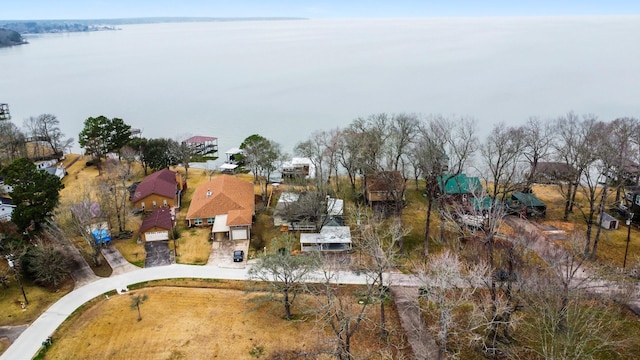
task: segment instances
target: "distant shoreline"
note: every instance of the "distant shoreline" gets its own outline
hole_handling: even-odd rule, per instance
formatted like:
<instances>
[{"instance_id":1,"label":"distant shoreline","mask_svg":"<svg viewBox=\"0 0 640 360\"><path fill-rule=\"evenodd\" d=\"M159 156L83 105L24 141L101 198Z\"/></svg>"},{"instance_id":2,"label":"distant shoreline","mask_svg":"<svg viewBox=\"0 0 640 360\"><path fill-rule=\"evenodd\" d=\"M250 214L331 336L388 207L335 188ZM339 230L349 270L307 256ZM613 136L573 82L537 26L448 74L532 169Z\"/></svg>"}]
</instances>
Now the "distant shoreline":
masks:
<instances>
[{"instance_id":1,"label":"distant shoreline","mask_svg":"<svg viewBox=\"0 0 640 360\"><path fill-rule=\"evenodd\" d=\"M73 20L69 19L33 20L0 20L0 28L21 35L26 35L56 33L66 33L108 31L122 30L117 25L153 24L168 23L209 22L228 22L251 21L287 21L308 20L308 18L294 17L247 17L237 18L197 17L144 17L142 18L89 19L81 19ZM0 41L0 48L10 47L20 45L28 44L29 42L20 37L20 41Z\"/></svg>"},{"instance_id":2,"label":"distant shoreline","mask_svg":"<svg viewBox=\"0 0 640 360\"><path fill-rule=\"evenodd\" d=\"M121 30L118 25L150 24L167 23L206 22L225 22L248 21L280 21L309 20L305 18L287 17L258 17L236 18L194 17L147 17L143 18L127 18L105 19L81 19L73 20L69 19L37 20L0 20L0 28L15 31L22 35L33 34L56 33L88 32Z\"/></svg>"}]
</instances>

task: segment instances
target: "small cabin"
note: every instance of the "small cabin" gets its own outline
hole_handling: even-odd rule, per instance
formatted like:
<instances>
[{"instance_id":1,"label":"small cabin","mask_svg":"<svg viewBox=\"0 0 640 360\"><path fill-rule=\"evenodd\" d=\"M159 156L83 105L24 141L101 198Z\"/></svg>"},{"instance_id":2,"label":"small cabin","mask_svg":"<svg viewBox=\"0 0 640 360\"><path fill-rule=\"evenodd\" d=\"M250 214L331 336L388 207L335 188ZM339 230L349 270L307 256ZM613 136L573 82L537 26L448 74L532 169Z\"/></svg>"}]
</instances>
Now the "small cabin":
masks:
<instances>
[{"instance_id":1,"label":"small cabin","mask_svg":"<svg viewBox=\"0 0 640 360\"><path fill-rule=\"evenodd\" d=\"M544 218L546 217L546 210L547 206L541 200L531 193L514 192L507 204L508 210L510 213L519 215L527 218L531 217Z\"/></svg>"},{"instance_id":2,"label":"small cabin","mask_svg":"<svg viewBox=\"0 0 640 360\"><path fill-rule=\"evenodd\" d=\"M348 251L352 249L352 242L350 230L349 226L323 226L319 233L300 233L300 243L302 252L318 251L325 252L335 252Z\"/></svg>"}]
</instances>

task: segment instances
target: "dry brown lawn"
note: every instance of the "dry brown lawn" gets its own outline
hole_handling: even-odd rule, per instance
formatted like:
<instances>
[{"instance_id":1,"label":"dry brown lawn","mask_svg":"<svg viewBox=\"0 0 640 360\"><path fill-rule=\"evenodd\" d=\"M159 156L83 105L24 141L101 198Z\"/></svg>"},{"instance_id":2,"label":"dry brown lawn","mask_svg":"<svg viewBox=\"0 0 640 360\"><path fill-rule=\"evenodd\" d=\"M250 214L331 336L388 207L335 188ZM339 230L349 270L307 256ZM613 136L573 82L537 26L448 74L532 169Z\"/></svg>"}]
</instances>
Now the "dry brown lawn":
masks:
<instances>
[{"instance_id":1,"label":"dry brown lawn","mask_svg":"<svg viewBox=\"0 0 640 360\"><path fill-rule=\"evenodd\" d=\"M68 320L56 331L54 345L47 353L44 359L134 359L138 360L155 359L250 359L255 357L249 354L252 350L262 348L266 358L280 351L289 350L313 351L328 346L326 341L330 336L328 332L317 328L312 318L302 321L286 321L281 318L281 305L270 303L264 304L255 310L247 310L255 305L246 303L250 298L257 295L238 290L220 289L168 287L155 287L136 290L131 294L147 294L148 300L141 305L142 320L137 322L137 312L130 308L131 299L130 295L113 295L110 299L98 298ZM380 359L381 350L389 345L381 345L365 325L353 346L358 358ZM398 321L395 312L391 311L391 324L397 327ZM401 345L401 340L394 338Z\"/></svg>"},{"instance_id":2,"label":"dry brown lawn","mask_svg":"<svg viewBox=\"0 0 640 360\"><path fill-rule=\"evenodd\" d=\"M209 227L195 228L188 229L183 227L180 231L180 236L177 241L178 245L177 258L177 263L202 265L207 263L211 251L212 245L209 241L211 230ZM173 241L170 241L170 248L173 248Z\"/></svg>"},{"instance_id":3,"label":"dry brown lawn","mask_svg":"<svg viewBox=\"0 0 640 360\"><path fill-rule=\"evenodd\" d=\"M550 225L566 232L569 237L573 231L585 233L586 229L586 225L579 210L575 210L567 222L561 220L563 216L564 208L564 200L556 185L537 185L533 187L534 194L547 204L547 217L542 223ZM618 230L601 230L600 241L597 256L598 260L604 264L621 267L623 263L628 228L622 219ZM640 264L640 231L637 226L632 226L631 232L627 265L629 267ZM613 202L615 195L613 190L608 201ZM594 225L592 231L594 237L599 227ZM581 197L579 195L577 201L580 201Z\"/></svg>"},{"instance_id":4,"label":"dry brown lawn","mask_svg":"<svg viewBox=\"0 0 640 360\"><path fill-rule=\"evenodd\" d=\"M70 280L63 285L60 289L53 292L33 284L25 278L20 279L22 280L26 295L29 302L24 312L20 304L25 300L19 286L11 273L10 277L9 288L0 290L0 326L26 324L30 323L40 316L41 313L60 298L65 295L73 289L73 282ZM0 272L3 270L2 267L6 267L6 261L0 264Z\"/></svg>"}]
</instances>

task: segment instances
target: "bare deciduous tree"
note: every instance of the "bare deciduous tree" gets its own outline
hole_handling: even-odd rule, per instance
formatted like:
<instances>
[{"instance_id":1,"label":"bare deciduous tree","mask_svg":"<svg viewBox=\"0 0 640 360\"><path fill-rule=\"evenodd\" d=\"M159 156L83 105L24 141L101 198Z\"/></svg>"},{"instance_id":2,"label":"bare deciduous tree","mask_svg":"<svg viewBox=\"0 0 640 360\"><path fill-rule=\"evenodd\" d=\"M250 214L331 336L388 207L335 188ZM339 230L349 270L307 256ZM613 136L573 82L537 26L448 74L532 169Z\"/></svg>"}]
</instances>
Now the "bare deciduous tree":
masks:
<instances>
[{"instance_id":1,"label":"bare deciduous tree","mask_svg":"<svg viewBox=\"0 0 640 360\"><path fill-rule=\"evenodd\" d=\"M133 175L130 168L118 160L113 159L105 163L104 169L104 173L96 179L96 184L98 199L102 209L108 217L115 217L119 232L126 231L128 208L127 210L129 191L127 185Z\"/></svg>"},{"instance_id":2,"label":"bare deciduous tree","mask_svg":"<svg viewBox=\"0 0 640 360\"><path fill-rule=\"evenodd\" d=\"M374 302L375 295L378 291L373 278L369 277L367 282L358 293L359 301L354 301L352 292L346 291L344 286L340 284L339 273L332 265L325 263L322 269L323 275L322 283L311 287L310 292L317 305L314 311L319 325L330 328L336 343L334 355L341 360L353 360L352 343L353 337L360 328L363 322L368 318L370 305Z\"/></svg>"},{"instance_id":3,"label":"bare deciduous tree","mask_svg":"<svg viewBox=\"0 0 640 360\"><path fill-rule=\"evenodd\" d=\"M489 197L494 201L501 200L505 200L507 194L515 190L522 181L523 170L520 163L524 142L523 130L519 128L509 127L502 123L495 126L490 134L480 148L482 163L487 172L485 180Z\"/></svg>"},{"instance_id":4,"label":"bare deciduous tree","mask_svg":"<svg viewBox=\"0 0 640 360\"><path fill-rule=\"evenodd\" d=\"M0 121L0 167L4 164L9 163L18 158L26 156L26 149L25 144L26 140L25 136L16 125L9 121Z\"/></svg>"},{"instance_id":5,"label":"bare deciduous tree","mask_svg":"<svg viewBox=\"0 0 640 360\"><path fill-rule=\"evenodd\" d=\"M288 234L284 234L279 238L272 242L269 253L259 258L256 264L251 267L248 274L251 279L267 282L269 285L270 293L266 300L273 300L279 302L284 306L285 314L285 318L290 321L293 317L292 312L292 307L298 295L304 291L304 285L305 281L309 280L311 273L319 267L318 256L293 255L292 250L296 239Z\"/></svg>"},{"instance_id":6,"label":"bare deciduous tree","mask_svg":"<svg viewBox=\"0 0 640 360\"><path fill-rule=\"evenodd\" d=\"M537 175L537 168L539 161L545 159L549 154L555 139L554 129L550 120L543 120L536 117L530 117L527 122L523 127L523 134L524 138L523 151L524 156L530 164L530 168L526 182L526 188L529 189L535 180Z\"/></svg>"},{"instance_id":7,"label":"bare deciduous tree","mask_svg":"<svg viewBox=\"0 0 640 360\"><path fill-rule=\"evenodd\" d=\"M414 154L417 158L426 183L425 194L427 201L427 211L424 240L424 255L428 255L428 243L431 224L431 213L435 203L440 210L444 206L443 201L446 194L440 191L440 186L444 186L450 179L462 173L467 163L477 149L477 140L475 136L475 126L473 120L463 118L452 120L438 116L427 119L427 123L422 126L417 148ZM444 238L444 225L440 236Z\"/></svg>"},{"instance_id":8,"label":"bare deciduous tree","mask_svg":"<svg viewBox=\"0 0 640 360\"><path fill-rule=\"evenodd\" d=\"M51 114L42 114L36 117L31 117L25 120L25 125L32 140L34 145L34 155L36 158L45 156L46 155L40 147L40 142L47 144L52 155L56 157L61 157L63 153L64 148L68 146L73 139L64 140L64 136L59 126L60 123L56 116Z\"/></svg>"},{"instance_id":9,"label":"bare deciduous tree","mask_svg":"<svg viewBox=\"0 0 640 360\"><path fill-rule=\"evenodd\" d=\"M457 344L456 348L472 342L475 337L474 332L478 326L478 316L475 312L475 306L472 298L476 291L483 283L478 280L488 274L488 268L482 262L472 268L468 269L458 256L447 249L439 254L430 256L428 260L417 272L422 284L419 296L428 303L421 302L421 311L426 312L436 312L437 321L431 328L437 334L438 354L438 359L445 359L453 350L452 343Z\"/></svg>"},{"instance_id":10,"label":"bare deciduous tree","mask_svg":"<svg viewBox=\"0 0 640 360\"><path fill-rule=\"evenodd\" d=\"M373 295L380 304L380 335L385 337L388 333L386 322L385 301L388 295L388 287L392 285L385 281L385 274L389 271L395 268L398 260L400 247L399 246L403 237L409 233L410 229L403 227L400 218L389 219L385 221L374 217L366 223L362 224L358 227L355 246L365 253L366 259L361 265L361 270L369 274L372 279L372 285L376 290Z\"/></svg>"},{"instance_id":11,"label":"bare deciduous tree","mask_svg":"<svg viewBox=\"0 0 640 360\"><path fill-rule=\"evenodd\" d=\"M389 127L389 141L385 144L388 149L387 170L402 171L401 165L401 160L408 152L410 146L415 140L418 133L419 121L416 115L412 114L406 114L402 113L391 116ZM406 178L406 174L402 175Z\"/></svg>"},{"instance_id":12,"label":"bare deciduous tree","mask_svg":"<svg viewBox=\"0 0 640 360\"><path fill-rule=\"evenodd\" d=\"M595 117L586 114L582 119L573 112L569 112L568 114L556 120L556 124L555 131L558 135L559 140L556 144L556 156L565 164L573 170L573 179L566 184L559 182L559 189L565 201L563 220L567 221L570 213L572 213L581 178L589 165L595 160L592 153L590 145L590 141L592 141L592 134L590 130L595 122Z\"/></svg>"},{"instance_id":13,"label":"bare deciduous tree","mask_svg":"<svg viewBox=\"0 0 640 360\"><path fill-rule=\"evenodd\" d=\"M528 289L524 292L531 316L529 321L523 323L531 348L534 353L547 359L578 359L602 356L607 357L624 349L624 339L616 337L615 333L621 329L621 325L617 320L617 316L612 309L614 301L629 292L625 289L613 285L621 282L608 282L596 276L594 269L587 268L583 251L585 239L575 232L566 247L548 245L541 255L549 266L530 273L526 280ZM604 287L606 296L598 295Z\"/></svg>"}]
</instances>

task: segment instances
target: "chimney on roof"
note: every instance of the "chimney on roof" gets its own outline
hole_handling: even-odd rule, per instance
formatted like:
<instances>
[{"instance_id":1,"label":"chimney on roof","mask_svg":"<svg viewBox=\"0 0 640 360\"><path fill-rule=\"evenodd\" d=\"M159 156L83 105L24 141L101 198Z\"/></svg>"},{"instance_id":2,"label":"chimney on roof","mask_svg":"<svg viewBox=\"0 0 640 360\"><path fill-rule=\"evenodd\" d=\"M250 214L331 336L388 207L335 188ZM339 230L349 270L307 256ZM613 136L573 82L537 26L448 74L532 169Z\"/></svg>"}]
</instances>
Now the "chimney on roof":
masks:
<instances>
[{"instance_id":1,"label":"chimney on roof","mask_svg":"<svg viewBox=\"0 0 640 360\"><path fill-rule=\"evenodd\" d=\"M206 195L207 198L211 196L212 194L213 193L209 190L211 189L208 189Z\"/></svg>"}]
</instances>

